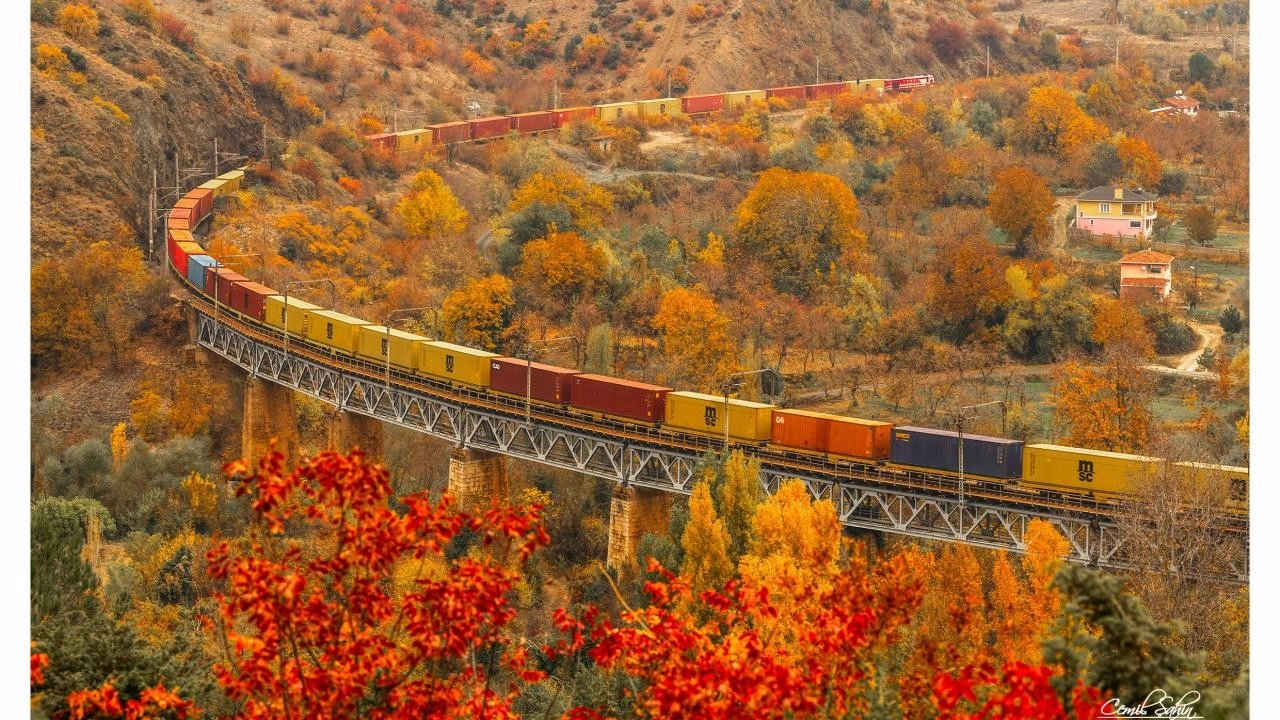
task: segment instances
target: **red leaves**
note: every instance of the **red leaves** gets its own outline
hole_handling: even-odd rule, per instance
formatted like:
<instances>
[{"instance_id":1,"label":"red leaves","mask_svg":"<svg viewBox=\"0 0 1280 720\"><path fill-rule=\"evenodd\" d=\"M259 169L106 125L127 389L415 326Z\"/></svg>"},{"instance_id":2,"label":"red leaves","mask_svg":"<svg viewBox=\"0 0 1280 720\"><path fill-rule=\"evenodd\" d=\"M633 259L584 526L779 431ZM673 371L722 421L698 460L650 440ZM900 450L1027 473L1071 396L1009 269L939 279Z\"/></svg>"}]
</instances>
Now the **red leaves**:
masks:
<instances>
[{"instance_id":1,"label":"red leaves","mask_svg":"<svg viewBox=\"0 0 1280 720\"><path fill-rule=\"evenodd\" d=\"M191 701L183 700L172 690L165 688L162 684L143 690L139 699L124 701L109 681L96 690L84 690L71 693L67 698L69 720L107 720L115 718L126 720L149 720L162 717L181 719L198 716L200 712Z\"/></svg>"},{"instance_id":2,"label":"red leaves","mask_svg":"<svg viewBox=\"0 0 1280 720\"><path fill-rule=\"evenodd\" d=\"M502 664L526 682L537 682L544 674L529 667L525 651L506 648L504 629L516 613L507 600L520 575L507 558L523 561L549 540L535 509L494 506L478 516L453 509L448 495L436 504L421 494L403 499L408 511L401 516L387 505L392 492L386 471L355 452L350 457L326 452L284 476L277 452L263 459L239 491L250 495L257 522L251 532L252 541L234 547L222 541L208 553L211 575L227 584L219 596L221 625L229 651L228 662L216 668L218 680L230 697L244 702L241 718L322 718L362 716L380 718L509 717L516 689L503 693L490 688L486 668L474 662L478 653L496 650L503 654ZM444 548L465 529L482 538L479 550L450 563L443 556ZM246 474L244 464L232 464L225 471Z\"/></svg>"},{"instance_id":3,"label":"red leaves","mask_svg":"<svg viewBox=\"0 0 1280 720\"><path fill-rule=\"evenodd\" d=\"M43 671L49 667L49 658L47 654L34 652L30 654L30 686L35 687L44 684L44 678Z\"/></svg>"},{"instance_id":4,"label":"red leaves","mask_svg":"<svg viewBox=\"0 0 1280 720\"><path fill-rule=\"evenodd\" d=\"M964 667L955 675L939 671L933 679L933 697L941 720L982 720L1003 718L1025 720L1057 720L1069 717L1050 682L1054 670L1044 665L1035 666L1016 661L1004 665L999 674L988 664ZM1099 715L1101 699L1097 688L1078 685L1074 693L1072 709L1077 720L1091 720ZM980 695L986 698L975 712L960 709L962 704L971 706L978 705Z\"/></svg>"}]
</instances>

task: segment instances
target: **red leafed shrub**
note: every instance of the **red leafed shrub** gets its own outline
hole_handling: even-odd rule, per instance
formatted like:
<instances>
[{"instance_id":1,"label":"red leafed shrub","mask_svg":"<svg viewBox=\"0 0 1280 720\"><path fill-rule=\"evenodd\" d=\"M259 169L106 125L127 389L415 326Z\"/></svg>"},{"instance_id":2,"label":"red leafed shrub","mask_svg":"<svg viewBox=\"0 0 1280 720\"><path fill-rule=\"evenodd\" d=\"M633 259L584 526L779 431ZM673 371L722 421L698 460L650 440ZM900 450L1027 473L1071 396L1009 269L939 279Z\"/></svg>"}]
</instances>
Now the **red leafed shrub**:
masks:
<instances>
[{"instance_id":1,"label":"red leafed shrub","mask_svg":"<svg viewBox=\"0 0 1280 720\"><path fill-rule=\"evenodd\" d=\"M157 26L161 35L174 45L186 50L193 50L195 43L195 35L185 22L170 13L160 11L157 17Z\"/></svg>"},{"instance_id":2,"label":"red leafed shrub","mask_svg":"<svg viewBox=\"0 0 1280 720\"><path fill-rule=\"evenodd\" d=\"M926 37L936 56L945 63L958 59L964 51L968 41L967 33L963 27L957 23L945 20L938 20L931 23L926 33Z\"/></svg>"}]
</instances>

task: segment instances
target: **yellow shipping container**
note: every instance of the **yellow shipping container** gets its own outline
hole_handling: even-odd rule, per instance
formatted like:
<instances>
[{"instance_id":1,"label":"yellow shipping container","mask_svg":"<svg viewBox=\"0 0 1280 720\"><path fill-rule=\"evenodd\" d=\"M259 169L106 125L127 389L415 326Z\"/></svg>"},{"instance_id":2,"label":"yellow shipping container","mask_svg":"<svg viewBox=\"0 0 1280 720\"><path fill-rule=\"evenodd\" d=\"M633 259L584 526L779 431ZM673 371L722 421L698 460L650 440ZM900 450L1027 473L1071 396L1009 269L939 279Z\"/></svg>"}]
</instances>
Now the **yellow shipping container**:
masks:
<instances>
[{"instance_id":1,"label":"yellow shipping container","mask_svg":"<svg viewBox=\"0 0 1280 720\"><path fill-rule=\"evenodd\" d=\"M218 190L213 191L216 197L235 192L240 189L245 173L240 170L232 170L216 178L224 181L224 185Z\"/></svg>"},{"instance_id":2,"label":"yellow shipping container","mask_svg":"<svg viewBox=\"0 0 1280 720\"><path fill-rule=\"evenodd\" d=\"M194 236L190 230L174 229L170 229L169 232L170 236L180 245L184 243L193 244L197 242Z\"/></svg>"},{"instance_id":3,"label":"yellow shipping container","mask_svg":"<svg viewBox=\"0 0 1280 720\"><path fill-rule=\"evenodd\" d=\"M726 109L730 108L747 106L755 102L766 102L766 91L762 89L758 90L750 90L736 91L724 93L724 106Z\"/></svg>"},{"instance_id":4,"label":"yellow shipping container","mask_svg":"<svg viewBox=\"0 0 1280 720\"><path fill-rule=\"evenodd\" d=\"M354 354L358 348L359 328L368 325L367 321L332 310L323 309L310 312L304 323L303 332L306 339L318 344L328 346L333 350L347 354Z\"/></svg>"},{"instance_id":5,"label":"yellow shipping container","mask_svg":"<svg viewBox=\"0 0 1280 720\"><path fill-rule=\"evenodd\" d=\"M683 114L679 98L668 98L636 101L639 111L639 115L646 117L669 116L675 116Z\"/></svg>"},{"instance_id":6,"label":"yellow shipping container","mask_svg":"<svg viewBox=\"0 0 1280 720\"><path fill-rule=\"evenodd\" d=\"M862 79L849 82L848 84L851 93L866 93L871 92L878 93L883 91L885 83L885 79Z\"/></svg>"},{"instance_id":7,"label":"yellow shipping container","mask_svg":"<svg viewBox=\"0 0 1280 720\"><path fill-rule=\"evenodd\" d=\"M1163 461L1158 458L1045 444L1025 445L1023 457L1023 483L1028 486L1070 493L1088 494L1098 499L1108 499L1129 495L1132 480L1153 470L1156 464Z\"/></svg>"},{"instance_id":8,"label":"yellow shipping container","mask_svg":"<svg viewBox=\"0 0 1280 720\"><path fill-rule=\"evenodd\" d=\"M411 372L417 369L418 363L417 359L419 343L428 341L426 337L394 329L388 333L386 326L367 325L360 328L357 355L379 363L386 363L389 349L391 365Z\"/></svg>"},{"instance_id":9,"label":"yellow shipping container","mask_svg":"<svg viewBox=\"0 0 1280 720\"><path fill-rule=\"evenodd\" d=\"M1245 467L1227 466L1194 462L1178 462L1174 464L1180 468L1186 468L1193 478L1203 480L1226 481L1228 495L1227 506L1236 508L1247 509L1248 503L1249 475L1249 469Z\"/></svg>"},{"instance_id":10,"label":"yellow shipping container","mask_svg":"<svg viewBox=\"0 0 1280 720\"><path fill-rule=\"evenodd\" d=\"M218 197L225 191L224 188L227 183L225 179L220 177L218 178L212 179L198 186L197 188L211 190L214 198Z\"/></svg>"},{"instance_id":11,"label":"yellow shipping container","mask_svg":"<svg viewBox=\"0 0 1280 720\"><path fill-rule=\"evenodd\" d=\"M685 391L672 391L667 394L664 425L707 435L723 437L726 405L725 397ZM752 442L768 441L770 437L774 405L734 399L728 399L728 427L730 438Z\"/></svg>"},{"instance_id":12,"label":"yellow shipping container","mask_svg":"<svg viewBox=\"0 0 1280 720\"><path fill-rule=\"evenodd\" d=\"M285 297L281 295L271 295L266 298L266 322L277 330L286 331L291 335L301 338L303 334L303 329L310 313L320 310L320 307L294 297L288 297L288 311L285 310Z\"/></svg>"},{"instance_id":13,"label":"yellow shipping container","mask_svg":"<svg viewBox=\"0 0 1280 720\"><path fill-rule=\"evenodd\" d=\"M497 354L440 341L434 341L419 344L418 370L426 375L442 380L478 388L487 388L490 380L490 371L489 358L499 357Z\"/></svg>"},{"instance_id":14,"label":"yellow shipping container","mask_svg":"<svg viewBox=\"0 0 1280 720\"><path fill-rule=\"evenodd\" d=\"M189 242L183 241L178 241L177 246L189 256L194 255L205 254L204 248L194 241Z\"/></svg>"},{"instance_id":15,"label":"yellow shipping container","mask_svg":"<svg viewBox=\"0 0 1280 720\"><path fill-rule=\"evenodd\" d=\"M640 113L640 108L638 103L632 101L628 102L623 102L604 104L595 106L597 113L597 118L602 121L609 122L621 119L620 118L638 116Z\"/></svg>"},{"instance_id":16,"label":"yellow shipping container","mask_svg":"<svg viewBox=\"0 0 1280 720\"><path fill-rule=\"evenodd\" d=\"M396 148L398 152L402 152L411 150L424 148L431 143L431 130L424 128L419 128L395 133L396 141Z\"/></svg>"}]
</instances>

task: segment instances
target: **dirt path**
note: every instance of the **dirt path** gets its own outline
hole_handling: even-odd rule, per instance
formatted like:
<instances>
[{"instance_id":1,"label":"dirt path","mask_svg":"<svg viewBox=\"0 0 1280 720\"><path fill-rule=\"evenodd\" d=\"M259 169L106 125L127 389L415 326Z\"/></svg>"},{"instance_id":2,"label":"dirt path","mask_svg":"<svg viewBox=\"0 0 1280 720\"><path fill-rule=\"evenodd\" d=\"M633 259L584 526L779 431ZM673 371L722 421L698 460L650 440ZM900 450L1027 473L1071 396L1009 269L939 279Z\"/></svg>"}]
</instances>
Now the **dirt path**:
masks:
<instances>
[{"instance_id":1,"label":"dirt path","mask_svg":"<svg viewBox=\"0 0 1280 720\"><path fill-rule=\"evenodd\" d=\"M1198 368L1198 359L1206 348L1216 348L1220 343L1224 333L1221 327L1217 325L1208 325L1197 323L1189 323L1200 339L1195 350L1179 358L1174 368L1181 372L1195 372Z\"/></svg>"}]
</instances>

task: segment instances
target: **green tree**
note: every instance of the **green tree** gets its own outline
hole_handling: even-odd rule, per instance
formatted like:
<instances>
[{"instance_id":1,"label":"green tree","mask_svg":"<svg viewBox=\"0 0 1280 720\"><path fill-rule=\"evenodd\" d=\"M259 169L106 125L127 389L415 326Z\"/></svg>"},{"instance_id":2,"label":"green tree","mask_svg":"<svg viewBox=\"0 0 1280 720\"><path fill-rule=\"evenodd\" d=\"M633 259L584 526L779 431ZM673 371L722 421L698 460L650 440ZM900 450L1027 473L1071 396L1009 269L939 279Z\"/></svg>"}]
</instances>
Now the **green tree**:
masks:
<instances>
[{"instance_id":1,"label":"green tree","mask_svg":"<svg viewBox=\"0 0 1280 720\"><path fill-rule=\"evenodd\" d=\"M1188 62L1189 72L1189 80L1193 83L1199 82L1203 83L1207 83L1211 80L1214 69L1214 63L1207 55L1201 52L1195 52L1190 57Z\"/></svg>"},{"instance_id":2,"label":"green tree","mask_svg":"<svg viewBox=\"0 0 1280 720\"><path fill-rule=\"evenodd\" d=\"M1234 335L1242 331L1246 326L1245 319L1239 309L1232 304L1222 311L1218 319L1220 325L1226 334Z\"/></svg>"},{"instance_id":3,"label":"green tree","mask_svg":"<svg viewBox=\"0 0 1280 720\"><path fill-rule=\"evenodd\" d=\"M1107 185L1124 175L1125 169L1116 146L1109 142L1103 142L1096 145L1093 153L1085 168L1085 178L1087 186Z\"/></svg>"},{"instance_id":4,"label":"green tree","mask_svg":"<svg viewBox=\"0 0 1280 720\"><path fill-rule=\"evenodd\" d=\"M1059 37L1053 31L1045 29L1040 35L1037 48L1037 52L1041 60L1049 67L1055 68L1061 63L1062 59Z\"/></svg>"}]
</instances>

